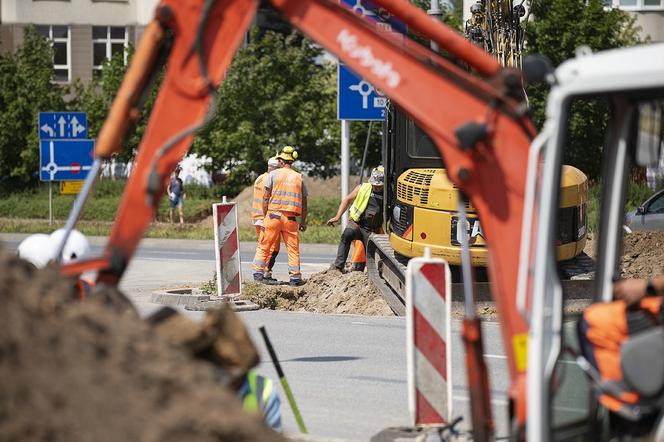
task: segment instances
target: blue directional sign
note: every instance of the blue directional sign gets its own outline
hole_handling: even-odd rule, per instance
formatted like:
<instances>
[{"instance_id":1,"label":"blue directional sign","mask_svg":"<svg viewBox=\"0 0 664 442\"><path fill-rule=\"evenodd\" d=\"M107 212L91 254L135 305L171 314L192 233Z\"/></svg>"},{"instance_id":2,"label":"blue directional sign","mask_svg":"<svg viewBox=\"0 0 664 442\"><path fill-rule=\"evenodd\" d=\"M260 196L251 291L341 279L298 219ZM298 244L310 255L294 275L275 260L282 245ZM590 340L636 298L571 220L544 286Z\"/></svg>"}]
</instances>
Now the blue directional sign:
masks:
<instances>
[{"instance_id":1,"label":"blue directional sign","mask_svg":"<svg viewBox=\"0 0 664 442\"><path fill-rule=\"evenodd\" d=\"M341 120L383 120L388 99L378 91L368 82L355 74L346 66L339 62L338 75L338 107L337 118ZM404 22L393 17L386 11L378 7L372 2L368 0L341 0L342 3L364 18L376 22L380 30L402 34L407 33L407 27Z\"/></svg>"},{"instance_id":2,"label":"blue directional sign","mask_svg":"<svg viewBox=\"0 0 664 442\"><path fill-rule=\"evenodd\" d=\"M40 181L70 181L85 180L93 162L94 140L40 140Z\"/></svg>"},{"instance_id":3,"label":"blue directional sign","mask_svg":"<svg viewBox=\"0 0 664 442\"><path fill-rule=\"evenodd\" d=\"M370 83L353 73L349 68L342 64L339 64L338 75L338 119L343 120L383 120L387 102L387 98L378 92Z\"/></svg>"},{"instance_id":4,"label":"blue directional sign","mask_svg":"<svg viewBox=\"0 0 664 442\"><path fill-rule=\"evenodd\" d=\"M87 138L87 114L84 112L39 112L39 138L43 140L52 139L83 139Z\"/></svg>"},{"instance_id":5,"label":"blue directional sign","mask_svg":"<svg viewBox=\"0 0 664 442\"><path fill-rule=\"evenodd\" d=\"M341 3L351 8L356 13L367 19L368 19L377 23L379 28L386 31L396 32L402 34L407 34L407 27L405 23L391 15L389 12L377 6L370 0L341 0Z\"/></svg>"}]
</instances>

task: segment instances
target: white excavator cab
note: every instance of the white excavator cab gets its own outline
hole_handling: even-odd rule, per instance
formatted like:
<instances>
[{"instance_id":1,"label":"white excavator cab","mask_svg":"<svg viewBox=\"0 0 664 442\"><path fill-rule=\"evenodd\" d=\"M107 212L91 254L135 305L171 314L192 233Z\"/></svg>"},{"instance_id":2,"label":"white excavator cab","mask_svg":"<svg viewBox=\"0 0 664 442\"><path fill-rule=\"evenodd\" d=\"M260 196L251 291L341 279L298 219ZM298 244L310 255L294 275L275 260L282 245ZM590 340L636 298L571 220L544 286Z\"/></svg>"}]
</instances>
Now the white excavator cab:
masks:
<instances>
[{"instance_id":1,"label":"white excavator cab","mask_svg":"<svg viewBox=\"0 0 664 442\"><path fill-rule=\"evenodd\" d=\"M562 163L570 124L571 105L578 99L600 99L607 105L609 118L602 153L602 190L593 296L594 302L611 302L613 278L620 273L620 265L627 182L632 166L644 166L659 160L664 136L664 44L653 44L592 54L588 49L580 49L575 57L543 75L551 85L544 128L531 147L519 279L518 303L520 311L529 322L527 401L528 418L526 431L527 441L578 440L620 440L621 435L612 434L610 413L597 405L597 386L582 359L576 357L578 346L575 321L563 321L563 291L556 266L555 239ZM624 373L636 378L652 378L657 371L664 372L664 352L657 355L632 348L630 358L643 357L643 363L634 366L650 365L654 371L649 375L647 371ZM644 440L658 440L657 426L662 423L654 418ZM664 386L651 383L646 386L654 396L663 395ZM524 62L524 70L528 78L528 66Z\"/></svg>"}]
</instances>

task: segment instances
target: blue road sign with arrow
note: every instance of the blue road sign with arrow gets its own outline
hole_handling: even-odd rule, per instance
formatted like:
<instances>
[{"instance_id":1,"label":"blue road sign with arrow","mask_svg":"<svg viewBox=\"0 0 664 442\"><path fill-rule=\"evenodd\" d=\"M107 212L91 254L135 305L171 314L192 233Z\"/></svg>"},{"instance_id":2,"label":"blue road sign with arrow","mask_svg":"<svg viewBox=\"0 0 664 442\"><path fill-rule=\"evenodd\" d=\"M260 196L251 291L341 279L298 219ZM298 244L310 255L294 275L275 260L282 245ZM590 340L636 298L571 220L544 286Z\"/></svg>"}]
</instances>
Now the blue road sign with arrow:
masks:
<instances>
[{"instance_id":1,"label":"blue road sign with arrow","mask_svg":"<svg viewBox=\"0 0 664 442\"><path fill-rule=\"evenodd\" d=\"M56 139L83 139L87 138L87 114L84 112L39 112L39 137L41 140Z\"/></svg>"},{"instance_id":2,"label":"blue road sign with arrow","mask_svg":"<svg viewBox=\"0 0 664 442\"><path fill-rule=\"evenodd\" d=\"M94 148L94 140L40 140L40 181L70 181L85 180L93 164Z\"/></svg>"},{"instance_id":3,"label":"blue road sign with arrow","mask_svg":"<svg viewBox=\"0 0 664 442\"><path fill-rule=\"evenodd\" d=\"M343 64L339 62L338 73L338 95L337 118L341 120L383 120L388 99L379 91L374 88L369 82L358 76ZM378 7L369 0L341 0L342 3L364 18L375 23L380 30L398 35L407 33L407 27L404 22L397 19L390 15L388 11Z\"/></svg>"}]
</instances>

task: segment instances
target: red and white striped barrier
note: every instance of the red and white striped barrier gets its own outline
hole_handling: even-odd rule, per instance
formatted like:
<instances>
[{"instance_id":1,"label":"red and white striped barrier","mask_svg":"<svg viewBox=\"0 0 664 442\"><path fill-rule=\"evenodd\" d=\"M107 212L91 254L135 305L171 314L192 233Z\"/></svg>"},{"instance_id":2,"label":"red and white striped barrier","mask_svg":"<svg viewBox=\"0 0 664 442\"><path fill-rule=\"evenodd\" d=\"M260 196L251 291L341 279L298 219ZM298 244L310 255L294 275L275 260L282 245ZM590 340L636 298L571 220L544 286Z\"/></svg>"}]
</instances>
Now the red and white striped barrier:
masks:
<instances>
[{"instance_id":1,"label":"red and white striped barrier","mask_svg":"<svg viewBox=\"0 0 664 442\"><path fill-rule=\"evenodd\" d=\"M241 294L241 266L239 245L238 222L236 203L227 203L224 196L224 202L212 205L215 230L215 249L216 261L217 289L218 295L237 295Z\"/></svg>"},{"instance_id":2,"label":"red and white striped barrier","mask_svg":"<svg viewBox=\"0 0 664 442\"><path fill-rule=\"evenodd\" d=\"M408 401L412 425L433 425L449 423L452 418L451 340L451 278L448 264L442 258L412 258L407 265L406 280L407 303L406 307L407 323L408 393Z\"/></svg>"}]
</instances>

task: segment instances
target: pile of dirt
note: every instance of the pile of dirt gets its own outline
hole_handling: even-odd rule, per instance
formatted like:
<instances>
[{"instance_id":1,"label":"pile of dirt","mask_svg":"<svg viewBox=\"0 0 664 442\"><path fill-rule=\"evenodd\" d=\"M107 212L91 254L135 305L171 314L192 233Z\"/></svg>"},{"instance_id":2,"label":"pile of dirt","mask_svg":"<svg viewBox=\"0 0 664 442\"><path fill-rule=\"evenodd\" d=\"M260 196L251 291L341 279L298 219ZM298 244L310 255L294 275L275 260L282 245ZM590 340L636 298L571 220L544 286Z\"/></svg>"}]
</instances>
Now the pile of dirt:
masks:
<instances>
[{"instance_id":1,"label":"pile of dirt","mask_svg":"<svg viewBox=\"0 0 664 442\"><path fill-rule=\"evenodd\" d=\"M647 278L655 274L659 274L664 273L664 232L654 231L636 231L624 236L622 264L622 276L625 278Z\"/></svg>"},{"instance_id":2,"label":"pile of dirt","mask_svg":"<svg viewBox=\"0 0 664 442\"><path fill-rule=\"evenodd\" d=\"M155 335L154 331L131 310L94 300L78 303L72 280L61 277L54 269L36 270L10 253L0 250L0 427L0 440L17 441L200 441L279 441L283 439L262 425L258 419L243 413L239 402L231 392L220 385L214 366L198 360Z\"/></svg>"},{"instance_id":3,"label":"pile of dirt","mask_svg":"<svg viewBox=\"0 0 664 442\"><path fill-rule=\"evenodd\" d=\"M381 316L393 316L393 313L365 272L354 272L343 274L336 270L327 270L312 275L302 287L290 287L286 285L271 286L251 283L245 285L244 293L249 299L262 307L277 310L302 311L321 313L344 314L357 314Z\"/></svg>"}]
</instances>

